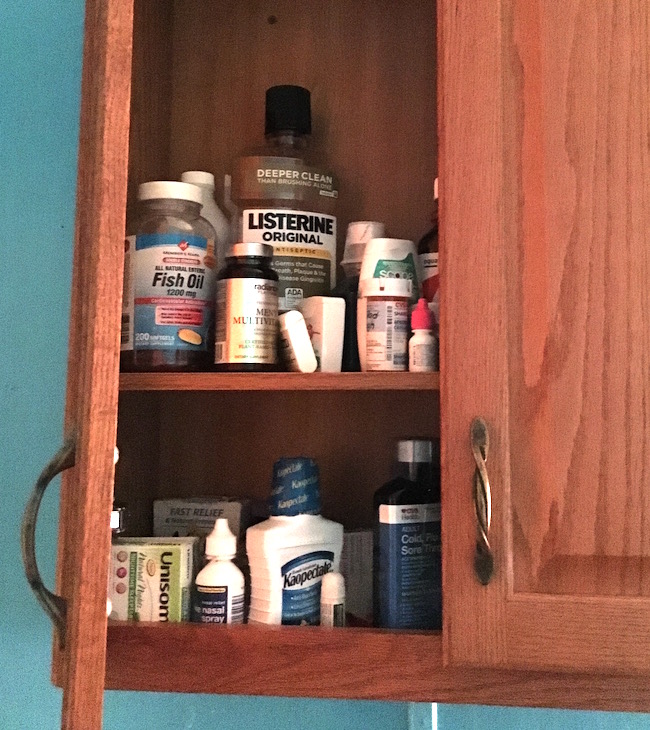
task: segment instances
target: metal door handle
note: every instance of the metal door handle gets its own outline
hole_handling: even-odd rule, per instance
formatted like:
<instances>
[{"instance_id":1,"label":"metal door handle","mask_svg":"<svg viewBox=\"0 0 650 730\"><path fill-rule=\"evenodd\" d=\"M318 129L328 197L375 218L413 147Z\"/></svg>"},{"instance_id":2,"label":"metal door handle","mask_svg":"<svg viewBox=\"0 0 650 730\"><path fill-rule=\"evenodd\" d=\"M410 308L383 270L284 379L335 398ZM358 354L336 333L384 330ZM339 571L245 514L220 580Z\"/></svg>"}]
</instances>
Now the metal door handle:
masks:
<instances>
[{"instance_id":1,"label":"metal door handle","mask_svg":"<svg viewBox=\"0 0 650 730\"><path fill-rule=\"evenodd\" d=\"M474 504L477 523L477 536L474 560L474 570L478 579L483 585L487 585L491 580L494 570L494 559L489 539L491 519L491 493L486 464L489 450L489 435L486 422L480 418L475 418L471 425L470 435L472 452L476 463L476 468L474 476Z\"/></svg>"},{"instance_id":2,"label":"metal door handle","mask_svg":"<svg viewBox=\"0 0 650 730\"><path fill-rule=\"evenodd\" d=\"M75 465L76 440L72 438L67 441L43 470L34 487L25 509L21 527L21 546L22 556L26 577L37 599L53 623L57 631L61 647L65 646L66 614L67 607L65 599L53 593L45 587L38 569L35 550L35 532L39 508L45 490L50 483L59 473Z\"/></svg>"}]
</instances>

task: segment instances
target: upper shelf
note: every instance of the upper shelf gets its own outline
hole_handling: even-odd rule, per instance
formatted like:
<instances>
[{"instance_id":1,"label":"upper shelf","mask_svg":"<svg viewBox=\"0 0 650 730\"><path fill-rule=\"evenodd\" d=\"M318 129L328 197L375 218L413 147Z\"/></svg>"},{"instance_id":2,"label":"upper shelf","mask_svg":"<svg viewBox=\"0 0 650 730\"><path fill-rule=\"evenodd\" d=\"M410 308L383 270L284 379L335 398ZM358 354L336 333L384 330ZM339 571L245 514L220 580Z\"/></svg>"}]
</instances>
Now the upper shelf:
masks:
<instances>
[{"instance_id":1,"label":"upper shelf","mask_svg":"<svg viewBox=\"0 0 650 730\"><path fill-rule=\"evenodd\" d=\"M127 391L302 391L405 391L409 390L428 391L439 391L439 373L383 372L347 373L202 373L121 373L120 378L120 391Z\"/></svg>"}]
</instances>

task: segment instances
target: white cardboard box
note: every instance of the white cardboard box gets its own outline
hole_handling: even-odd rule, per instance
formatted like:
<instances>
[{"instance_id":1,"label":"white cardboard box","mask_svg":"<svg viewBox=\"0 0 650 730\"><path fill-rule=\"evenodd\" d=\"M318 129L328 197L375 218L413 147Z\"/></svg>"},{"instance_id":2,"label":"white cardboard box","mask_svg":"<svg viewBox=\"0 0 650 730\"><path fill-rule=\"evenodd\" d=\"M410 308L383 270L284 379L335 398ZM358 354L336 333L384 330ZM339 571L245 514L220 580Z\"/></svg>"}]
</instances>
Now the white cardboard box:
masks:
<instances>
[{"instance_id":1,"label":"white cardboard box","mask_svg":"<svg viewBox=\"0 0 650 730\"><path fill-rule=\"evenodd\" d=\"M340 566L340 571L345 578L346 598L346 612L363 619L372 622L373 616L373 531L369 529L345 531Z\"/></svg>"},{"instance_id":2,"label":"white cardboard box","mask_svg":"<svg viewBox=\"0 0 650 730\"><path fill-rule=\"evenodd\" d=\"M239 543L244 541L246 529L252 524L251 509L251 500L247 498L215 497L199 497L193 498L155 500L153 506L153 531L155 536L186 536L190 535L205 536L212 531L216 519L220 517L227 518L230 529L237 538Z\"/></svg>"}]
</instances>

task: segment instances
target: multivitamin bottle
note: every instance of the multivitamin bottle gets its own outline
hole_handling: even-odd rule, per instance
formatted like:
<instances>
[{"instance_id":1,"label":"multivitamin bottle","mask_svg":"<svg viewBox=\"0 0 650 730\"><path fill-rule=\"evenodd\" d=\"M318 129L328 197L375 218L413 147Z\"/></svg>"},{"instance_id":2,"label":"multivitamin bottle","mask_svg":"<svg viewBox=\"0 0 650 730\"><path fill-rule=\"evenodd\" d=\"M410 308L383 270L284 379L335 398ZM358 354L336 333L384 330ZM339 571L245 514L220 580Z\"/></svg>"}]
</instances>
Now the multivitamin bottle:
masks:
<instances>
[{"instance_id":1,"label":"multivitamin bottle","mask_svg":"<svg viewBox=\"0 0 650 730\"><path fill-rule=\"evenodd\" d=\"M442 609L440 506L440 478L439 441L411 439L398 441L396 476L375 492L374 587L374 621L376 626L395 629L441 629Z\"/></svg>"},{"instance_id":2,"label":"multivitamin bottle","mask_svg":"<svg viewBox=\"0 0 650 730\"><path fill-rule=\"evenodd\" d=\"M201 215L201 192L194 184L172 181L154 181L140 185L138 193L138 218L129 225L132 234L125 239L125 252L121 344L121 366L123 370L188 370L206 368L211 365L214 339L214 303L216 278L215 231Z\"/></svg>"},{"instance_id":3,"label":"multivitamin bottle","mask_svg":"<svg viewBox=\"0 0 650 730\"><path fill-rule=\"evenodd\" d=\"M268 244L238 242L232 246L226 258L226 267L219 272L217 286L217 311L215 363L218 370L235 371L266 371L276 369L277 356L278 304L278 274L270 267L273 250Z\"/></svg>"},{"instance_id":4,"label":"multivitamin bottle","mask_svg":"<svg viewBox=\"0 0 650 730\"><path fill-rule=\"evenodd\" d=\"M300 86L284 85L269 88L266 93L266 146L241 157L236 165L233 176L233 200L238 208L237 239L246 242L267 243L273 247L273 267L279 275L279 307L281 312L297 308L302 299L317 295L327 295L336 282L336 230L335 203L338 196L337 183L333 175L320 165L313 162L309 150L311 127L310 91Z\"/></svg>"}]
</instances>

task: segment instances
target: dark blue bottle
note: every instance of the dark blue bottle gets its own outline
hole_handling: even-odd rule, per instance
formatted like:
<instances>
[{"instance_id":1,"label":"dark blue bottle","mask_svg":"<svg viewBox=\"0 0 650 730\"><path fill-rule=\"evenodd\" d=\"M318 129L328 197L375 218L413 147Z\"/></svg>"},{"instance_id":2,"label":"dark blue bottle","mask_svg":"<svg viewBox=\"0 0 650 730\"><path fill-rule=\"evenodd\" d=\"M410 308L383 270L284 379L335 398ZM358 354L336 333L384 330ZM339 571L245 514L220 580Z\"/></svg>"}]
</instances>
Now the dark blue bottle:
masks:
<instances>
[{"instance_id":1,"label":"dark blue bottle","mask_svg":"<svg viewBox=\"0 0 650 730\"><path fill-rule=\"evenodd\" d=\"M442 628L442 586L440 540L440 452L438 440L409 439L397 441L396 476L376 491L374 499L375 520L374 557L374 622L376 626L395 629L415 629L438 630Z\"/></svg>"}]
</instances>

